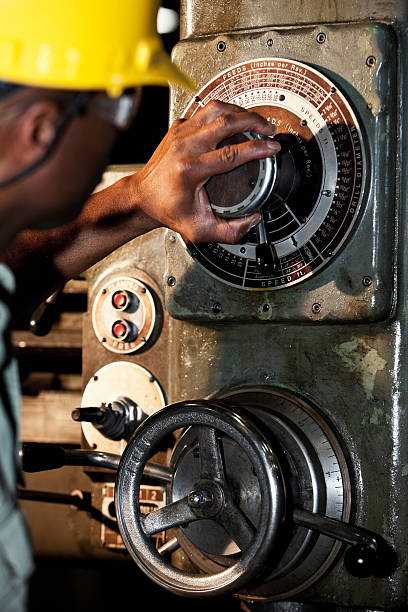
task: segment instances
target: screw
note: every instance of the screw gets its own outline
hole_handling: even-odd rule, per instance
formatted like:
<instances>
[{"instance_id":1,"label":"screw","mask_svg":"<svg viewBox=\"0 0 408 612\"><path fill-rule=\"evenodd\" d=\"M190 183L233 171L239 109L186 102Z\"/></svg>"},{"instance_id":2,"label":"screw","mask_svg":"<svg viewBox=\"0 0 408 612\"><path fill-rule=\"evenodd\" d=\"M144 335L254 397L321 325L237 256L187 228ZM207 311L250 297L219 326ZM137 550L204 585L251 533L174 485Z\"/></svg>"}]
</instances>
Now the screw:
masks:
<instances>
[{"instance_id":1,"label":"screw","mask_svg":"<svg viewBox=\"0 0 408 612\"><path fill-rule=\"evenodd\" d=\"M270 310L270 306L268 304L264 304L262 309L264 312L268 312Z\"/></svg>"},{"instance_id":2,"label":"screw","mask_svg":"<svg viewBox=\"0 0 408 612\"><path fill-rule=\"evenodd\" d=\"M106 294L107 290L105 289L103 289L102 292L102 294Z\"/></svg>"},{"instance_id":3,"label":"screw","mask_svg":"<svg viewBox=\"0 0 408 612\"><path fill-rule=\"evenodd\" d=\"M333 255L333 252L330 248L327 252L327 256L330 257Z\"/></svg>"},{"instance_id":4,"label":"screw","mask_svg":"<svg viewBox=\"0 0 408 612\"><path fill-rule=\"evenodd\" d=\"M364 287L369 287L371 286L373 282L371 277L369 276L364 276L362 280L362 283Z\"/></svg>"},{"instance_id":5,"label":"screw","mask_svg":"<svg viewBox=\"0 0 408 612\"><path fill-rule=\"evenodd\" d=\"M331 196L331 191L329 190L323 190L322 193L322 195L329 197Z\"/></svg>"},{"instance_id":6,"label":"screw","mask_svg":"<svg viewBox=\"0 0 408 612\"><path fill-rule=\"evenodd\" d=\"M152 383L155 382L155 378L152 374L152 376L150 376L149 381L150 382Z\"/></svg>"},{"instance_id":7,"label":"screw","mask_svg":"<svg viewBox=\"0 0 408 612\"><path fill-rule=\"evenodd\" d=\"M167 280L167 284L172 287L175 286L176 282L176 280L174 276L169 276Z\"/></svg>"},{"instance_id":8,"label":"screw","mask_svg":"<svg viewBox=\"0 0 408 612\"><path fill-rule=\"evenodd\" d=\"M219 41L217 44L217 49L220 53L221 52L225 51L226 47L226 45L225 41Z\"/></svg>"},{"instance_id":9,"label":"screw","mask_svg":"<svg viewBox=\"0 0 408 612\"><path fill-rule=\"evenodd\" d=\"M307 125L307 121L306 120L302 120L301 123L302 126L306 126Z\"/></svg>"},{"instance_id":10,"label":"screw","mask_svg":"<svg viewBox=\"0 0 408 612\"><path fill-rule=\"evenodd\" d=\"M202 501L202 496L197 493L193 493L189 495L188 499L188 503L190 506L197 507L201 505Z\"/></svg>"},{"instance_id":11,"label":"screw","mask_svg":"<svg viewBox=\"0 0 408 612\"><path fill-rule=\"evenodd\" d=\"M366 64L368 67L372 67L376 64L376 60L377 61L375 56L368 56L366 60Z\"/></svg>"},{"instance_id":12,"label":"screw","mask_svg":"<svg viewBox=\"0 0 408 612\"><path fill-rule=\"evenodd\" d=\"M169 242L175 243L176 241L176 237L173 235L171 235L169 239L171 241Z\"/></svg>"},{"instance_id":13,"label":"screw","mask_svg":"<svg viewBox=\"0 0 408 612\"><path fill-rule=\"evenodd\" d=\"M314 303L312 306L312 312L315 314L317 314L321 312L322 308L321 304L319 303Z\"/></svg>"},{"instance_id":14,"label":"screw","mask_svg":"<svg viewBox=\"0 0 408 612\"><path fill-rule=\"evenodd\" d=\"M269 47L273 46L273 39L269 38L267 41L267 46Z\"/></svg>"},{"instance_id":15,"label":"screw","mask_svg":"<svg viewBox=\"0 0 408 612\"><path fill-rule=\"evenodd\" d=\"M105 343L106 342L106 338L104 336L101 341L103 342L101 343Z\"/></svg>"},{"instance_id":16,"label":"screw","mask_svg":"<svg viewBox=\"0 0 408 612\"><path fill-rule=\"evenodd\" d=\"M326 34L322 32L316 36L316 40L319 44L323 44L326 40Z\"/></svg>"},{"instance_id":17,"label":"screw","mask_svg":"<svg viewBox=\"0 0 408 612\"><path fill-rule=\"evenodd\" d=\"M197 95L196 97L195 95L194 102L197 103L201 102L201 98Z\"/></svg>"},{"instance_id":18,"label":"screw","mask_svg":"<svg viewBox=\"0 0 408 612\"><path fill-rule=\"evenodd\" d=\"M247 253L246 252L246 248L245 247L241 247L240 249L240 253L243 254Z\"/></svg>"},{"instance_id":19,"label":"screw","mask_svg":"<svg viewBox=\"0 0 408 612\"><path fill-rule=\"evenodd\" d=\"M221 312L222 308L222 305L219 303L217 302L213 304L212 309L213 313L217 314Z\"/></svg>"},{"instance_id":20,"label":"screw","mask_svg":"<svg viewBox=\"0 0 408 612\"><path fill-rule=\"evenodd\" d=\"M98 376L96 375L93 377L94 381L98 381Z\"/></svg>"},{"instance_id":21,"label":"screw","mask_svg":"<svg viewBox=\"0 0 408 612\"><path fill-rule=\"evenodd\" d=\"M252 177L249 181L249 185L251 188L255 187L256 183L256 180L253 178Z\"/></svg>"},{"instance_id":22,"label":"screw","mask_svg":"<svg viewBox=\"0 0 408 612\"><path fill-rule=\"evenodd\" d=\"M336 93L337 91L336 87L332 86L334 87L331 87L331 93Z\"/></svg>"},{"instance_id":23,"label":"screw","mask_svg":"<svg viewBox=\"0 0 408 612\"><path fill-rule=\"evenodd\" d=\"M199 490L197 491L193 491L189 493L188 498L188 505L196 508L201 506L205 507L209 507L213 504L214 500L214 496L210 490Z\"/></svg>"},{"instance_id":24,"label":"screw","mask_svg":"<svg viewBox=\"0 0 408 612\"><path fill-rule=\"evenodd\" d=\"M144 294L146 293L146 288L144 287L141 288L141 293Z\"/></svg>"},{"instance_id":25,"label":"screw","mask_svg":"<svg viewBox=\"0 0 408 612\"><path fill-rule=\"evenodd\" d=\"M279 99L280 101L284 101L285 99L285 95L281 94L280 96L279 94Z\"/></svg>"}]
</instances>

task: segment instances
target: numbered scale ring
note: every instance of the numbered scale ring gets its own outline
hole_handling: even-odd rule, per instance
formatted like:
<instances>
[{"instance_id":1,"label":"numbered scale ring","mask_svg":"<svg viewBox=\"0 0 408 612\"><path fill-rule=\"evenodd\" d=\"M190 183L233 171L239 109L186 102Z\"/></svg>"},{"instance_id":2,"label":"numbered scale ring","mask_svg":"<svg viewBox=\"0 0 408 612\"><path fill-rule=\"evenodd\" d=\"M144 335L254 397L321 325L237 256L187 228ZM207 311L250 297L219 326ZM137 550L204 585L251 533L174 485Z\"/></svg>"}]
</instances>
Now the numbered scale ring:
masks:
<instances>
[{"instance_id":1,"label":"numbered scale ring","mask_svg":"<svg viewBox=\"0 0 408 612\"><path fill-rule=\"evenodd\" d=\"M207 191L215 211L237 208L237 201L247 202L257 200L257 190L262 189L267 195L262 206L264 235L274 257L274 265L266 270L258 265L256 252L259 241L259 232L254 229L237 245L213 243L187 245L190 252L209 273L227 284L249 290L279 289L298 283L314 274L334 258L350 235L361 208L366 175L366 159L360 127L351 106L335 84L320 72L303 63L277 58L263 58L240 63L222 72L204 86L189 103L183 115L187 119L212 100L232 103L259 113L277 127L276 137L282 148L277 155L271 190L266 189L264 164L255 161L220 177L215 177L207 183Z\"/></svg>"}]
</instances>

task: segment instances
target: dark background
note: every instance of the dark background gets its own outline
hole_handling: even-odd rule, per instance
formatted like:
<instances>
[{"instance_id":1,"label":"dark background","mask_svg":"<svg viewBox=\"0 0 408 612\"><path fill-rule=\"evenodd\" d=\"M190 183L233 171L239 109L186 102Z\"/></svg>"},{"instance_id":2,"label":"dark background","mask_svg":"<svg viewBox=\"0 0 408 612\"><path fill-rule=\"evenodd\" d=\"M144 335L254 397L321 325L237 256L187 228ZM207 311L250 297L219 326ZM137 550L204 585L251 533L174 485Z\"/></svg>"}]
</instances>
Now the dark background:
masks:
<instances>
[{"instance_id":1,"label":"dark background","mask_svg":"<svg viewBox=\"0 0 408 612\"><path fill-rule=\"evenodd\" d=\"M111 153L110 164L135 163L143 163L147 162L167 131L168 127L169 103L169 91L168 87L151 86L143 88L141 105L137 117L129 130L120 134L118 140ZM179 28L176 31L162 36L165 47L169 54L179 39ZM163 0L161 4L164 7L179 11L180 2L176 0Z\"/></svg>"}]
</instances>

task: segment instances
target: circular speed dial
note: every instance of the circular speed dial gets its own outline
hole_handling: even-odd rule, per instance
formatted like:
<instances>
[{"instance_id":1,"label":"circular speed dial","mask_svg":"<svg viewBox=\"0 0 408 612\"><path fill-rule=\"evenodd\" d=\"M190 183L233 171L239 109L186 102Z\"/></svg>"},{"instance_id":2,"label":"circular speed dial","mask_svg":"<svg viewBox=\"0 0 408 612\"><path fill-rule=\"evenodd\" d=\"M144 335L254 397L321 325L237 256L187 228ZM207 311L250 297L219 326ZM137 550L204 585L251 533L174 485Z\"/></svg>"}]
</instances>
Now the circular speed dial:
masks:
<instances>
[{"instance_id":1,"label":"circular speed dial","mask_svg":"<svg viewBox=\"0 0 408 612\"><path fill-rule=\"evenodd\" d=\"M359 125L350 105L335 85L321 73L303 63L277 58L262 58L238 64L221 73L203 87L188 105L183 116L190 117L201 107L213 99L231 103L256 111L277 127L276 138L283 148L276 158L276 172L272 189L262 206L263 224L263 239L273 249L274 265L265 270L257 265L257 247L260 241L260 232L254 229L237 246L214 243L187 245L192 255L211 274L228 284L250 290L279 289L300 282L318 271L338 252L351 232L361 206L366 170L365 154ZM228 173L223 178L223 194L236 193L237 173L249 173L244 167L231 173L231 187L228 187ZM255 167L258 162L251 162L250 185L256 185L261 166ZM211 185L211 201L216 197L216 183Z\"/></svg>"}]
</instances>

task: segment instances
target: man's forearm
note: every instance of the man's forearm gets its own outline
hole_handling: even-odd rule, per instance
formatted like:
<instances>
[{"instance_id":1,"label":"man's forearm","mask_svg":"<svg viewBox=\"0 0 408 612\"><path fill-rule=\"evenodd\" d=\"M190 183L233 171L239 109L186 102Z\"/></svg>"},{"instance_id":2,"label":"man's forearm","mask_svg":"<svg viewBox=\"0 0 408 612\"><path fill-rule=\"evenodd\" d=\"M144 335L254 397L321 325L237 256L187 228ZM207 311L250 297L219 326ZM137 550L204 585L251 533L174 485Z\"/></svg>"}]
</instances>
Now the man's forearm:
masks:
<instances>
[{"instance_id":1,"label":"man's forearm","mask_svg":"<svg viewBox=\"0 0 408 612\"><path fill-rule=\"evenodd\" d=\"M96 193L87 201L79 218L71 224L52 230L33 231L29 230L20 233L1 258L14 272L17 282L17 294L15 318L19 319L30 315L37 305L68 281L93 265L117 248L135 237L159 226L157 222L143 212L143 208L138 206L135 177L126 177L104 190Z\"/></svg>"},{"instance_id":2,"label":"man's forearm","mask_svg":"<svg viewBox=\"0 0 408 612\"><path fill-rule=\"evenodd\" d=\"M90 267L117 248L137 236L158 227L168 227L181 234L186 241L205 242L235 243L260 221L260 213L255 213L247 217L227 220L214 215L205 186L211 176L229 171L249 161L273 156L281 146L268 138L220 147L218 143L235 134L248 131L255 131L271 137L277 130L261 116L232 105L211 101L188 120L175 121L147 164L136 174L125 177L110 187L91 196L77 221L55 230L44 232L23 232L2 257L15 273L20 294L19 307L29 314L42 301L68 280Z\"/></svg>"}]
</instances>

